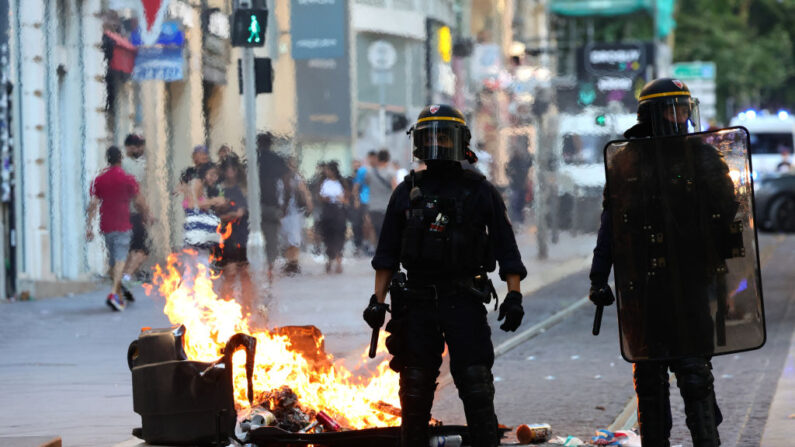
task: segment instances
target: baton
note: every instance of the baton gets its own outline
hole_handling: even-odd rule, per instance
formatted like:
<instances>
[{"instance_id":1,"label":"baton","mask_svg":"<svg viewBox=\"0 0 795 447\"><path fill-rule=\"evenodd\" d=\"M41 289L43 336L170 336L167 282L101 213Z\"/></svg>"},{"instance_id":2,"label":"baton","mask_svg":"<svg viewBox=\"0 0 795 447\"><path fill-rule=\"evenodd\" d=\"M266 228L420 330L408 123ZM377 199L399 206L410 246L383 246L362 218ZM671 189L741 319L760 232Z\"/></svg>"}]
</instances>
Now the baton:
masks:
<instances>
[{"instance_id":1,"label":"baton","mask_svg":"<svg viewBox=\"0 0 795 447\"><path fill-rule=\"evenodd\" d=\"M598 336L600 332L603 311L604 305L597 305L594 317L592 332L593 336Z\"/></svg>"},{"instance_id":2,"label":"baton","mask_svg":"<svg viewBox=\"0 0 795 447\"><path fill-rule=\"evenodd\" d=\"M379 337L380 327L378 328L374 328L372 332L370 344L369 353L368 354L369 358L375 358L377 349L378 341Z\"/></svg>"}]
</instances>

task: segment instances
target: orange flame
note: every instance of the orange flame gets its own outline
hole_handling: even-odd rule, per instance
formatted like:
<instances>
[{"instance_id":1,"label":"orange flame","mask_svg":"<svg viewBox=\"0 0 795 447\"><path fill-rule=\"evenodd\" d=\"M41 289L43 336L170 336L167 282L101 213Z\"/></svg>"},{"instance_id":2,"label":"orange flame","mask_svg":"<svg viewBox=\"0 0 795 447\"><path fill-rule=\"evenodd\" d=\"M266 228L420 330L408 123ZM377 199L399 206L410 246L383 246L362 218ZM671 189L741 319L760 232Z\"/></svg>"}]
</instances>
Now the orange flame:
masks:
<instances>
[{"instance_id":1,"label":"orange flame","mask_svg":"<svg viewBox=\"0 0 795 447\"><path fill-rule=\"evenodd\" d=\"M221 357L221 350L234 333L248 333L257 339L254 375L255 404L261 402L268 391L287 385L295 392L303 409L323 410L345 427L356 429L379 426L395 426L400 424L400 418L376 409L382 402L399 408L398 389L398 374L389 369L387 360L382 360L375 368L362 362L355 369L369 369L367 377L350 371L328 354L328 361L320 365L293 350L289 337L268 331L252 331L238 303L233 300L218 297L213 288L213 279L207 266L200 263L181 263L176 254L170 254L165 268L155 267L152 284L147 284L146 293L150 295L154 288L166 299L164 312L172 323L185 325L184 347L187 355L191 360L211 362ZM236 405L239 410L249 407L246 393L245 352L239 351L233 355L234 392ZM379 352L386 352L383 333L379 345ZM195 254L186 250L186 258L195 258Z\"/></svg>"}]
</instances>

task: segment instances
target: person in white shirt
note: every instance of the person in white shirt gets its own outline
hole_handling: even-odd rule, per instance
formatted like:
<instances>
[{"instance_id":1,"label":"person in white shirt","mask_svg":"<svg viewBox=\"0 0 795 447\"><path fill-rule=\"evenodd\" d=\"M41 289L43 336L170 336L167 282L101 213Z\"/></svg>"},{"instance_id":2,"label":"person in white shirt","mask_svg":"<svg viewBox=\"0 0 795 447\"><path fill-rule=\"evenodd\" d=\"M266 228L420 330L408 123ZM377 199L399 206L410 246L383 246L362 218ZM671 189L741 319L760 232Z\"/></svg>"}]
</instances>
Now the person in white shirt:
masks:
<instances>
[{"instance_id":1,"label":"person in white shirt","mask_svg":"<svg viewBox=\"0 0 795 447\"><path fill-rule=\"evenodd\" d=\"M327 254L326 272L330 274L334 263L336 273L342 273L342 250L344 245L346 225L345 207L346 195L336 160L326 164L325 179L321 185L319 194L322 205L320 221L320 227Z\"/></svg>"}]
</instances>

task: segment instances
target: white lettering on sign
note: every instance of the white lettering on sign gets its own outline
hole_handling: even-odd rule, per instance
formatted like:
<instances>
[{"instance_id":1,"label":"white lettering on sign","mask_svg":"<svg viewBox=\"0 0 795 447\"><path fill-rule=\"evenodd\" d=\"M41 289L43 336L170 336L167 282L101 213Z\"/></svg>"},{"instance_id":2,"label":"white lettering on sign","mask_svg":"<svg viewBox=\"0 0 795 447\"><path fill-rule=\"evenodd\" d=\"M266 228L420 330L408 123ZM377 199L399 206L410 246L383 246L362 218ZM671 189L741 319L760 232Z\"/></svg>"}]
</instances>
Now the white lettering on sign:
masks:
<instances>
[{"instance_id":1,"label":"white lettering on sign","mask_svg":"<svg viewBox=\"0 0 795 447\"><path fill-rule=\"evenodd\" d=\"M306 39L296 40L295 46L310 49L327 48L336 47L338 44L338 40L333 38L318 38L314 39Z\"/></svg>"},{"instance_id":2,"label":"white lettering on sign","mask_svg":"<svg viewBox=\"0 0 795 447\"><path fill-rule=\"evenodd\" d=\"M298 4L301 5L334 5L336 2L336 0L298 0Z\"/></svg>"},{"instance_id":3,"label":"white lettering on sign","mask_svg":"<svg viewBox=\"0 0 795 447\"><path fill-rule=\"evenodd\" d=\"M636 61L640 58L641 54L640 50L636 49L628 49L624 50L594 50L589 53L589 60L591 64L611 64L624 63Z\"/></svg>"},{"instance_id":4,"label":"white lettering on sign","mask_svg":"<svg viewBox=\"0 0 795 447\"><path fill-rule=\"evenodd\" d=\"M332 70L337 67L337 63L335 59L308 59L307 65L309 68L324 69Z\"/></svg>"},{"instance_id":5,"label":"white lettering on sign","mask_svg":"<svg viewBox=\"0 0 795 447\"><path fill-rule=\"evenodd\" d=\"M600 91L607 91L622 90L627 91L631 90L632 86L632 79L627 77L604 77L598 79L597 84L597 89Z\"/></svg>"}]
</instances>

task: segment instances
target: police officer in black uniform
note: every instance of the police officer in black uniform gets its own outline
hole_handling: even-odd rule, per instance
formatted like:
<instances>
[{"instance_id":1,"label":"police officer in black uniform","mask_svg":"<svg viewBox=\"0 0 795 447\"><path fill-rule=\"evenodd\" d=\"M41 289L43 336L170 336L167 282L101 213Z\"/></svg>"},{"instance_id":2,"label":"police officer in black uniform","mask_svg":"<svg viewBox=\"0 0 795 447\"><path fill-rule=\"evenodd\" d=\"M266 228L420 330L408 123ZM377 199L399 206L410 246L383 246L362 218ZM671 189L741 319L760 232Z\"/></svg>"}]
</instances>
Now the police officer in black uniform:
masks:
<instances>
[{"instance_id":1,"label":"police officer in black uniform","mask_svg":"<svg viewBox=\"0 0 795 447\"><path fill-rule=\"evenodd\" d=\"M486 305L496 293L486 274L500 264L499 276L507 282L509 291L499 308L499 317L504 331L515 331L520 325L524 312L521 304L520 281L526 274L503 201L497 190L479 173L462 169L461 160L475 162L476 158L469 148L470 134L463 115L455 108L444 105L431 105L422 110L415 125L409 132L413 137L413 155L426 162L427 170L409 174L393 193L386 212L382 231L372 265L375 270L375 290L363 318L374 329L383 324L388 306L384 303L388 287L391 295L391 319L386 328L390 334L385 344L393 357L389 366L400 374L400 396L402 411L401 446L428 446L430 414L445 342L449 349L451 373L463 403L472 446L496 446L499 442L498 427L493 403L494 389L491 371L494 355ZM407 280L403 281L397 273L402 263L407 272Z\"/></svg>"},{"instance_id":2,"label":"police officer in black uniform","mask_svg":"<svg viewBox=\"0 0 795 447\"><path fill-rule=\"evenodd\" d=\"M712 326L707 297L707 280L701 279L709 261L708 256L696 259L668 259L668 264L679 263L686 278L672 277L674 268L657 269L658 279L645 279L653 268L646 265L650 245L645 245L641 254L631 254L635 284L623 279L635 293L627 292L627 296L646 296L645 309L628 317L640 320L638 333L623 333L624 337L648 348L650 359L655 357L655 351L682 349L682 352L713 352ZM720 445L717 427L723 419L714 394L711 358L698 356L668 361L646 361L633 364L635 388L638 402L638 420L643 447L669 446L671 423L668 368L676 374L678 387L685 403L686 422L696 447ZM679 80L664 78L649 82L640 93L636 125L625 132L631 146L632 139L689 134L688 124L698 132L697 102L692 98L686 85ZM610 305L615 300L607 281L613 264L618 261L619 253L614 253L613 241L622 244L644 244L635 238L646 233L629 231L624 223L620 233L614 233L610 210L605 200L590 276L590 300L597 305ZM735 206L732 182L728 176L728 168L715 148L704 145L691 149L697 159L690 164L697 171L665 181L670 192L682 178L694 178L699 184L699 190L710 190L709 206ZM646 216L642 224L670 228L660 223L667 219L694 222L705 220L687 202L693 191L689 184L682 187L682 200L678 203L663 203L656 192L648 200L659 202L632 205L627 192L605 191L626 201L630 213ZM634 151L633 155L647 159L633 162L634 183L641 189L659 191L659 182L643 184L644 180L653 177L649 172L658 169L653 156ZM657 243L664 239L670 253L686 253L684 244L699 245L703 235L699 230L666 234L660 229ZM686 166L686 150L680 147L667 147L665 152L672 162L670 166ZM687 313L673 314L668 308L672 302ZM625 310L622 300L622 318L632 313L631 302ZM723 215L732 219L735 209L723 209ZM621 170L622 160L613 160L614 169ZM652 307L661 312L655 316L640 315L652 313ZM676 331L675 324L683 325L683 329ZM616 283L620 290L628 286Z\"/></svg>"}]
</instances>

